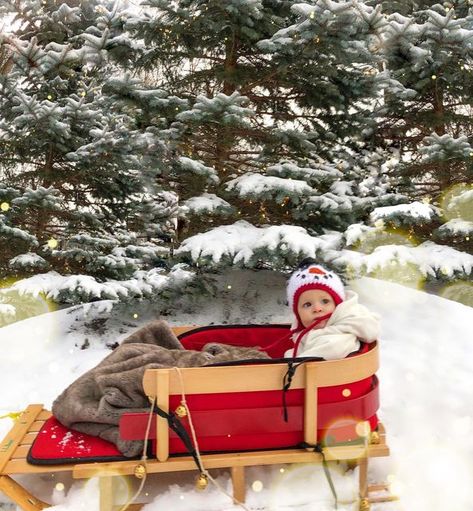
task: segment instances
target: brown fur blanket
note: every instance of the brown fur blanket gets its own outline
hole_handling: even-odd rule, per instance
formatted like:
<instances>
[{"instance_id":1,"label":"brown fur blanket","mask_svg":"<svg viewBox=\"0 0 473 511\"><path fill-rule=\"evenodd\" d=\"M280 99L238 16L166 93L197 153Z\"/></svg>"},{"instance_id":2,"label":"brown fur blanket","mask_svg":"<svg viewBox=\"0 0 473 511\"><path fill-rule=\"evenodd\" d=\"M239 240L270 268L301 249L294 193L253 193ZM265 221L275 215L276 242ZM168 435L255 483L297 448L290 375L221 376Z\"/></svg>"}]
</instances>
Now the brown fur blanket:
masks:
<instances>
[{"instance_id":1,"label":"brown fur blanket","mask_svg":"<svg viewBox=\"0 0 473 511\"><path fill-rule=\"evenodd\" d=\"M249 359L265 359L270 358L267 354L256 349L236 347L217 343L207 343L201 351L185 350L166 323L162 321L154 321L128 337L109 355L96 366L81 376L60 394L53 403L52 412L61 423L70 428L85 433L97 436L114 443L125 456L132 457L142 453L143 441L125 441L120 439L118 428L120 416L127 412L149 411L150 404L142 386L143 375L146 369L172 367L197 367L222 362Z\"/></svg>"}]
</instances>

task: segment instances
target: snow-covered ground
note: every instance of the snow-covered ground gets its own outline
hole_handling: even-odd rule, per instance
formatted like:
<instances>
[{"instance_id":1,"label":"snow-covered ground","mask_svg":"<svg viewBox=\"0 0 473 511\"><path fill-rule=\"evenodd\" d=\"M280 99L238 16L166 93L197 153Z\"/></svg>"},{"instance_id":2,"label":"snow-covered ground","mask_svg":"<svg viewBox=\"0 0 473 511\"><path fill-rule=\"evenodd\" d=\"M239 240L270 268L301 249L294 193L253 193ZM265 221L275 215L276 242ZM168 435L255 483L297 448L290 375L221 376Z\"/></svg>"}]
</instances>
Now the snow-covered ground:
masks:
<instances>
[{"instance_id":1,"label":"snow-covered ground","mask_svg":"<svg viewBox=\"0 0 473 511\"><path fill-rule=\"evenodd\" d=\"M380 417L385 424L392 453L390 457L371 461L369 477L373 481L389 480L401 501L372 505L372 511L418 511L473 511L473 375L471 368L473 349L471 330L473 308L395 284L366 278L352 282L351 287L360 294L360 301L382 316L381 357L381 402ZM28 403L39 402L49 408L54 398L71 382L102 359L110 351L105 345L119 340L152 317L153 311L133 307L114 315L109 315L107 302L97 302L86 308L77 307L46 314L1 328L2 354L0 361L0 415L23 409ZM165 311L165 317L171 324L254 323L287 321L289 316L284 304L284 279L267 272L249 272L233 271L221 277L214 301L183 301ZM249 468L247 474L247 508L268 510L327 511L333 508L333 500L320 465L308 465ZM141 498L152 501L144 511L224 511L237 509L226 496L210 485L203 493L194 489L194 473L183 473L149 477ZM23 477L22 482L44 500L55 503L54 511L98 510L98 481L73 482L66 475ZM343 472L340 466L333 465L332 472L340 501L339 510L356 510L357 472ZM229 490L230 484L227 471L216 471L217 480ZM0 438L12 427L9 418L0 421ZM0 507L9 507L6 499L0 495ZM64 490L53 489L58 482L64 483ZM124 494L135 489L123 484Z\"/></svg>"}]
</instances>

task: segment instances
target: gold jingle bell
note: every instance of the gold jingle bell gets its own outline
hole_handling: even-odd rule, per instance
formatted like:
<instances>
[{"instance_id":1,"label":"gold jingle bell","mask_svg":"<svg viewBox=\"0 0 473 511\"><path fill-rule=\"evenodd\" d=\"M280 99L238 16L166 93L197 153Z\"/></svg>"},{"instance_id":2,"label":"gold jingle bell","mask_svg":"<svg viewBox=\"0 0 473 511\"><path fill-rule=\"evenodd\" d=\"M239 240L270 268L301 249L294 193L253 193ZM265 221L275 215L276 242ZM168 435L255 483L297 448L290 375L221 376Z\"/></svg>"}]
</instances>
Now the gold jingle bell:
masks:
<instances>
[{"instance_id":1,"label":"gold jingle bell","mask_svg":"<svg viewBox=\"0 0 473 511\"><path fill-rule=\"evenodd\" d=\"M207 476L203 473L201 473L198 477L196 481L196 488L199 490L203 490L207 488L208 484L208 480Z\"/></svg>"},{"instance_id":2,"label":"gold jingle bell","mask_svg":"<svg viewBox=\"0 0 473 511\"><path fill-rule=\"evenodd\" d=\"M140 464L134 467L133 473L135 477L139 479L143 479L145 477L146 473L146 469L144 465Z\"/></svg>"},{"instance_id":3,"label":"gold jingle bell","mask_svg":"<svg viewBox=\"0 0 473 511\"><path fill-rule=\"evenodd\" d=\"M366 498L364 498L360 500L359 509L359 511L369 511L370 509L370 503L368 499Z\"/></svg>"},{"instance_id":4,"label":"gold jingle bell","mask_svg":"<svg viewBox=\"0 0 473 511\"><path fill-rule=\"evenodd\" d=\"M380 437L378 432L376 431L372 431L370 435L370 443L373 444L379 444L380 442Z\"/></svg>"},{"instance_id":5,"label":"gold jingle bell","mask_svg":"<svg viewBox=\"0 0 473 511\"><path fill-rule=\"evenodd\" d=\"M175 414L180 418L186 417L187 415L187 411L186 407L182 404L175 409Z\"/></svg>"}]
</instances>

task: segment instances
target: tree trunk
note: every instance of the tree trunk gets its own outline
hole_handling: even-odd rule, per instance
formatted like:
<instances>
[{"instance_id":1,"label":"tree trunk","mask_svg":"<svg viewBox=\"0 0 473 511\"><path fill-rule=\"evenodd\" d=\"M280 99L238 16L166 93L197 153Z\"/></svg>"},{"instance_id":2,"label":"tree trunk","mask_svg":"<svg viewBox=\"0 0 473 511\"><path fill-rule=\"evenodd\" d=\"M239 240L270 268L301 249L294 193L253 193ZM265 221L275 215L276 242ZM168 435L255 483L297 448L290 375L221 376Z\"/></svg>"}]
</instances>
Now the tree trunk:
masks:
<instances>
[{"instance_id":1,"label":"tree trunk","mask_svg":"<svg viewBox=\"0 0 473 511\"><path fill-rule=\"evenodd\" d=\"M227 168L228 161L230 152L235 142L235 138L230 127L225 126L221 126L216 130L215 151L215 168L223 181L226 176L233 171ZM226 42L226 55L224 65L224 79L222 92L229 97L236 90L235 75L237 68L239 41L237 36L233 33L233 37Z\"/></svg>"}]
</instances>

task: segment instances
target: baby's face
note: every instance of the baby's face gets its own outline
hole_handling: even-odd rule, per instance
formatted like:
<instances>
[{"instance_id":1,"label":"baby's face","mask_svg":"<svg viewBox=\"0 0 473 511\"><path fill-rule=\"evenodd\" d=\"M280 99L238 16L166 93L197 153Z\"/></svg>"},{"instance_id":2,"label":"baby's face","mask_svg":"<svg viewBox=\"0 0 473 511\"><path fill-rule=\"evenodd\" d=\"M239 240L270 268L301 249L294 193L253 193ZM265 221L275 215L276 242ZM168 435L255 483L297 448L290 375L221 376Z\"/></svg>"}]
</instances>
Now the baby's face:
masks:
<instances>
[{"instance_id":1,"label":"baby's face","mask_svg":"<svg viewBox=\"0 0 473 511\"><path fill-rule=\"evenodd\" d=\"M304 327L308 327L317 319L333 312L336 307L335 301L329 293L320 289L311 289L303 292L300 296L298 302L298 313ZM327 319L317 325L315 328L322 328L327 324Z\"/></svg>"}]
</instances>

